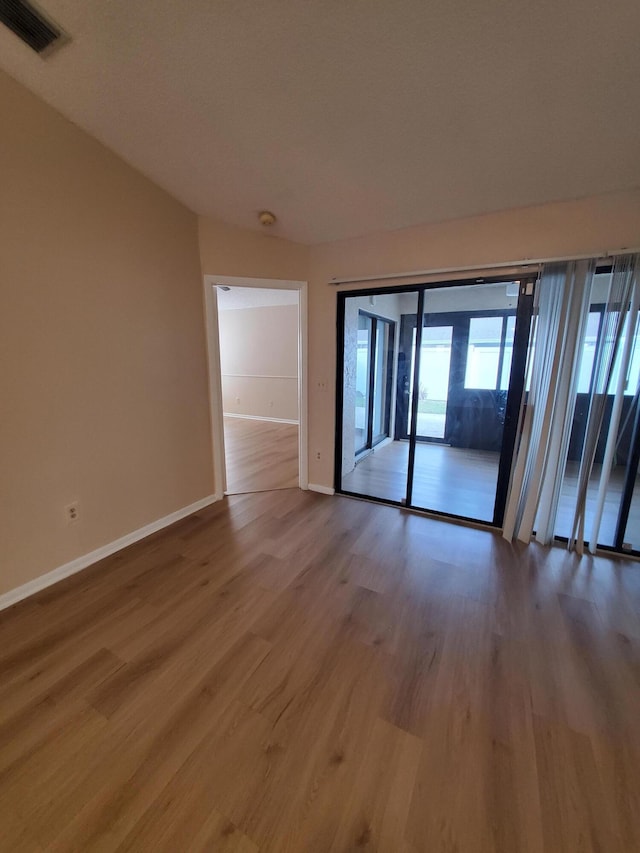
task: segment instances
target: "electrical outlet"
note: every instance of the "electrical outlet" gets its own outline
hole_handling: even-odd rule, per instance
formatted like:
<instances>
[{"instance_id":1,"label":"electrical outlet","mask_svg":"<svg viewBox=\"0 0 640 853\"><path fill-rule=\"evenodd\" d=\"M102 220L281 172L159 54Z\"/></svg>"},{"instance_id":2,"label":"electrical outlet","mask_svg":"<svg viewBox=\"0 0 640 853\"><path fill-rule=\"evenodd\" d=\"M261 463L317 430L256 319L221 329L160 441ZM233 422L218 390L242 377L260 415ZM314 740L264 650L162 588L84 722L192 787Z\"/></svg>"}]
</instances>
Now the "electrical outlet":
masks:
<instances>
[{"instance_id":1,"label":"electrical outlet","mask_svg":"<svg viewBox=\"0 0 640 853\"><path fill-rule=\"evenodd\" d=\"M316 389L320 392L327 392L328 388L328 384L326 380L318 380L316 383Z\"/></svg>"},{"instance_id":2,"label":"electrical outlet","mask_svg":"<svg viewBox=\"0 0 640 853\"><path fill-rule=\"evenodd\" d=\"M77 523L79 519L79 506L78 501L71 503L65 507L65 514L67 522L69 525Z\"/></svg>"},{"instance_id":3,"label":"electrical outlet","mask_svg":"<svg viewBox=\"0 0 640 853\"><path fill-rule=\"evenodd\" d=\"M321 460L321 453L320 451L316 451L316 460Z\"/></svg>"}]
</instances>

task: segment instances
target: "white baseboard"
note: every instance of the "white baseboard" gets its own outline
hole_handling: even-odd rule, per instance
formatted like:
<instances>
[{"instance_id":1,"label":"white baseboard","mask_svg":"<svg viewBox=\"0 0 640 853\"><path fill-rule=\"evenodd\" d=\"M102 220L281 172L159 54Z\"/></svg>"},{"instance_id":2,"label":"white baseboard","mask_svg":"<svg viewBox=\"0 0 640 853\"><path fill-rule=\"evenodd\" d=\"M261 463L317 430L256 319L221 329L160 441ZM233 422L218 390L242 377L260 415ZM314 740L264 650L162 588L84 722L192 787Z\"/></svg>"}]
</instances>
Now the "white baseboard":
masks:
<instances>
[{"instance_id":1,"label":"white baseboard","mask_svg":"<svg viewBox=\"0 0 640 853\"><path fill-rule=\"evenodd\" d=\"M22 600L48 587L65 578L78 572L124 548L168 526L221 499L223 495L213 494L193 503L101 547L52 570L0 596L0 610L5 609Z\"/></svg>"},{"instance_id":2,"label":"white baseboard","mask_svg":"<svg viewBox=\"0 0 640 853\"><path fill-rule=\"evenodd\" d=\"M324 486L324 485L308 483L308 489L315 492L327 495L335 495L335 489L331 487Z\"/></svg>"},{"instance_id":3,"label":"white baseboard","mask_svg":"<svg viewBox=\"0 0 640 853\"><path fill-rule=\"evenodd\" d=\"M279 423L282 423L299 425L299 420L262 416L258 416L242 414L223 412L224 417L255 420Z\"/></svg>"}]
</instances>

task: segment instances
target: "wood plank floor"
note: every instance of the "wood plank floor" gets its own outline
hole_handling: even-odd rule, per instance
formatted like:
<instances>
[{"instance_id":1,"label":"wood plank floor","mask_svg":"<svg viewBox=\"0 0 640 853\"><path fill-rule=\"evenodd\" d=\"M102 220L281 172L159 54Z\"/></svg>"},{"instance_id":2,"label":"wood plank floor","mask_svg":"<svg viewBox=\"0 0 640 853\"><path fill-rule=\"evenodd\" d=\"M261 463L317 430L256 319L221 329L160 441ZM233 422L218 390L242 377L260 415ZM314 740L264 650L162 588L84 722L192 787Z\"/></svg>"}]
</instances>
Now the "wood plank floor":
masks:
<instances>
[{"instance_id":1,"label":"wood plank floor","mask_svg":"<svg viewBox=\"0 0 640 853\"><path fill-rule=\"evenodd\" d=\"M298 486L299 469L298 462L298 425L249 419L225 417L224 422L226 466L227 470L227 494L294 488Z\"/></svg>"},{"instance_id":2,"label":"wood plank floor","mask_svg":"<svg viewBox=\"0 0 640 853\"><path fill-rule=\"evenodd\" d=\"M289 490L230 497L0 614L0 851L263 851L303 853L362 850L396 853L636 853L640 848L640 567L635 562L587 556L581 560L563 550L513 546L491 532L465 528L360 501Z\"/></svg>"},{"instance_id":3,"label":"wood plank floor","mask_svg":"<svg viewBox=\"0 0 640 853\"><path fill-rule=\"evenodd\" d=\"M412 503L415 507L467 517L482 521L492 522L500 455L496 452L456 448L441 444L419 442L416 446ZM394 441L376 448L359 462L356 467L343 478L343 490L394 501L402 501L406 495L409 445L407 441ZM625 466L615 466L612 472L607 492L599 539L600 544L613 546L626 471ZM570 537L575 507L579 466L577 462L568 462L561 491L556 528L557 535ZM627 529L627 539L636 548L640 547L640 478L637 478ZM587 497L587 532L590 533L590 523L595 511L601 465L595 464Z\"/></svg>"},{"instance_id":4,"label":"wood plank floor","mask_svg":"<svg viewBox=\"0 0 640 853\"><path fill-rule=\"evenodd\" d=\"M500 454L487 451L454 448L447 445L421 442L416 444L413 493L413 505L420 508L449 513L485 521L492 521ZM394 441L374 449L372 453L362 459L351 472L343 478L343 488L348 491L395 501L402 501L406 497L409 441Z\"/></svg>"}]
</instances>

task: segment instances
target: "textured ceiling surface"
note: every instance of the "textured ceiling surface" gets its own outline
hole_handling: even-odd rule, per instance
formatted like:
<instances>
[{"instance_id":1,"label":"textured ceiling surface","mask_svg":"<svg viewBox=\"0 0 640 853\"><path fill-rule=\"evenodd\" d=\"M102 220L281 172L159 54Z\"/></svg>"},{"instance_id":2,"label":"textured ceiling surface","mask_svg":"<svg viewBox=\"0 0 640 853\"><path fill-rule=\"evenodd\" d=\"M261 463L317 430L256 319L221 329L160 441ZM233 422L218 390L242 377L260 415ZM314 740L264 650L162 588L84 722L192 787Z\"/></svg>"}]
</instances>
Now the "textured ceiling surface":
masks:
<instances>
[{"instance_id":1,"label":"textured ceiling surface","mask_svg":"<svg viewBox=\"0 0 640 853\"><path fill-rule=\"evenodd\" d=\"M271 0L262 4L251 0L152 0L39 0L39 6L70 34L71 42L44 60L0 26L0 66L195 211L257 229L257 212L267 207L279 216L273 233L311 243L640 186L640 3L636 0L440 0Z\"/></svg>"}]
</instances>

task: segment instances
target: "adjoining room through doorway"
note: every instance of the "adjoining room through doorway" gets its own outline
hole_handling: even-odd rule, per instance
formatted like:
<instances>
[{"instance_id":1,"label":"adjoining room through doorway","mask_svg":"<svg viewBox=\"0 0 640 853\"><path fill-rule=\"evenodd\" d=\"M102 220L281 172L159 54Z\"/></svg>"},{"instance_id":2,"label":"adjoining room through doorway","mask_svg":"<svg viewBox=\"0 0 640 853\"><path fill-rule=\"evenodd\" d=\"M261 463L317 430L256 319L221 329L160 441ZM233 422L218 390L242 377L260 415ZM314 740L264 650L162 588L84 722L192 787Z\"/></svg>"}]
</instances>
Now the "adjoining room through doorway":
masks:
<instances>
[{"instance_id":1,"label":"adjoining room through doorway","mask_svg":"<svg viewBox=\"0 0 640 853\"><path fill-rule=\"evenodd\" d=\"M296 290L221 285L217 287L222 397L224 417L224 432L227 494L298 487L299 479L299 378L298 373L299 331L299 294Z\"/></svg>"}]
</instances>

